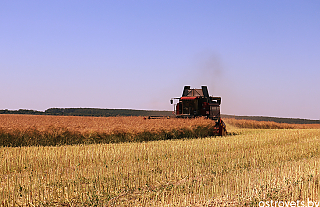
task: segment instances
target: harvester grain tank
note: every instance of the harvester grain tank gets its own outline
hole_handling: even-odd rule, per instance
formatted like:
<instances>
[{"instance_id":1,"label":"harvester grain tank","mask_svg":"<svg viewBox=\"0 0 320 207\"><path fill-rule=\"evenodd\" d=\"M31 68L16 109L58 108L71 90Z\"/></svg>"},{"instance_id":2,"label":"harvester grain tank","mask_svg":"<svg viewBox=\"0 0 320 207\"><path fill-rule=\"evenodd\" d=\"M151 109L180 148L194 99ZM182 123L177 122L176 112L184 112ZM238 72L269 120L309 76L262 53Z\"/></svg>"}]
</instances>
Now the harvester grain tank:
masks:
<instances>
[{"instance_id":1,"label":"harvester grain tank","mask_svg":"<svg viewBox=\"0 0 320 207\"><path fill-rule=\"evenodd\" d=\"M220 111L221 97L215 97L209 96L209 94L207 86L202 86L201 89L191 89L190 86L185 86L181 97L177 98L173 98L169 101L173 104L175 99L179 101L174 105L174 113L177 118L193 118L202 116L210 119L215 122L215 133L221 136L226 135L227 132L225 123L221 120Z\"/></svg>"}]
</instances>

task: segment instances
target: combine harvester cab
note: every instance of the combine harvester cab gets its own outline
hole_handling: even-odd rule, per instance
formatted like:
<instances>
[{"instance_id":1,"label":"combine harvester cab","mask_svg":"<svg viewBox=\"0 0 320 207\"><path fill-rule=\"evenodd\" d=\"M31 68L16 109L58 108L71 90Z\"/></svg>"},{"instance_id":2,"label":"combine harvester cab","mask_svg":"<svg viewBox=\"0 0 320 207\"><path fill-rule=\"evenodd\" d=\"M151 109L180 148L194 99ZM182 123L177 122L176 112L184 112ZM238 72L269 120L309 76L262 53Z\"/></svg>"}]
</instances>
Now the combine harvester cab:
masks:
<instances>
[{"instance_id":1,"label":"combine harvester cab","mask_svg":"<svg viewBox=\"0 0 320 207\"><path fill-rule=\"evenodd\" d=\"M207 86L202 86L201 89L190 89L190 86L185 86L181 98L172 98L170 101L172 105L174 103L174 99L178 100L178 103L174 104L174 113L177 118L193 118L202 116L211 119L215 122L215 131L214 133L218 135L223 136L227 134L226 125L222 120L220 115L220 111L221 97L210 97L208 91Z\"/></svg>"}]
</instances>

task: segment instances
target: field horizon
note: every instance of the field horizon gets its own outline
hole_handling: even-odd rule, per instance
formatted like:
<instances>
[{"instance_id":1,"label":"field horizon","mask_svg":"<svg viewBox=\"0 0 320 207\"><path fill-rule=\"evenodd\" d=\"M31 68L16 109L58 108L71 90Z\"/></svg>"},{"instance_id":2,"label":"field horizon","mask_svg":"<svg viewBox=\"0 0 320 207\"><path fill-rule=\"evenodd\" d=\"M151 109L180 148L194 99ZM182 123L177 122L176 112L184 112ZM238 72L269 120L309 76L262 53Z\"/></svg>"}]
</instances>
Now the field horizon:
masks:
<instances>
[{"instance_id":1,"label":"field horizon","mask_svg":"<svg viewBox=\"0 0 320 207\"><path fill-rule=\"evenodd\" d=\"M49 108L44 111L40 111L27 109L11 110L6 109L0 110L0 114L23 114L46 115L69 116L89 116L98 117L121 116L172 116L173 111L160 110L126 109L119 109L97 108ZM268 116L247 116L239 115L221 114L221 118L229 118L249 120L264 121L271 121L279 123L300 124L320 124L320 119L318 120L299 118L272 117Z\"/></svg>"}]
</instances>

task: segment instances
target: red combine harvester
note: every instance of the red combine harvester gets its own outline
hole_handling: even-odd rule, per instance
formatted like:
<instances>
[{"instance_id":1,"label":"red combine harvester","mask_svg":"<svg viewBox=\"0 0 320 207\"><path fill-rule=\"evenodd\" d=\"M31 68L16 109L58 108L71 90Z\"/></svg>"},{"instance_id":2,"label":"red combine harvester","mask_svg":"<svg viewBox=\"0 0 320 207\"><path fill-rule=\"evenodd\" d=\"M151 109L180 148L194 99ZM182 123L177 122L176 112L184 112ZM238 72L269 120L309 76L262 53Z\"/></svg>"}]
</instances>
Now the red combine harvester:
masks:
<instances>
[{"instance_id":1,"label":"red combine harvester","mask_svg":"<svg viewBox=\"0 0 320 207\"><path fill-rule=\"evenodd\" d=\"M215 131L214 133L218 135L223 136L227 134L226 125L222 120L220 116L220 111L221 97L210 97L208 91L207 86L201 86L201 89L190 89L190 86L184 86L182 97L178 98L172 98L170 101L172 105L174 103L174 99L178 100L178 103L174 104L174 113L177 118L193 118L203 116L213 120L215 123Z\"/></svg>"}]
</instances>

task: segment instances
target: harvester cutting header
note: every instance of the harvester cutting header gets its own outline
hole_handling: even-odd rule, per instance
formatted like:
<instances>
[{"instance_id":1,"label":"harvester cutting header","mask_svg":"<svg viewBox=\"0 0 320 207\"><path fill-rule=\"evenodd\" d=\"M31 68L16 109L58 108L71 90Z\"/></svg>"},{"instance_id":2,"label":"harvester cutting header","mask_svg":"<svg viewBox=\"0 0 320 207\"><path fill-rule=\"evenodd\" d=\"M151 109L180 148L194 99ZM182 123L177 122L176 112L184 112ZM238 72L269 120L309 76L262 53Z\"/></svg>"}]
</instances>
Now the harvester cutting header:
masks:
<instances>
[{"instance_id":1,"label":"harvester cutting header","mask_svg":"<svg viewBox=\"0 0 320 207\"><path fill-rule=\"evenodd\" d=\"M174 104L174 113L177 118L193 118L203 116L211 119L216 122L216 133L222 136L226 134L226 128L225 124L221 119L220 115L220 111L221 97L215 97L209 96L207 86L201 86L201 89L190 89L190 86L185 86L181 98L173 98L169 101L173 104L175 99L178 100L178 103Z\"/></svg>"}]
</instances>

